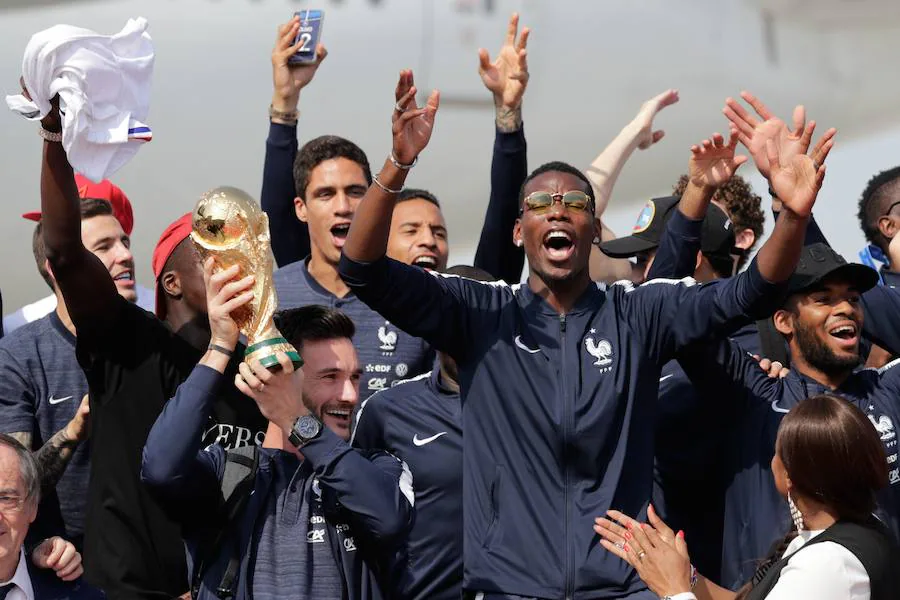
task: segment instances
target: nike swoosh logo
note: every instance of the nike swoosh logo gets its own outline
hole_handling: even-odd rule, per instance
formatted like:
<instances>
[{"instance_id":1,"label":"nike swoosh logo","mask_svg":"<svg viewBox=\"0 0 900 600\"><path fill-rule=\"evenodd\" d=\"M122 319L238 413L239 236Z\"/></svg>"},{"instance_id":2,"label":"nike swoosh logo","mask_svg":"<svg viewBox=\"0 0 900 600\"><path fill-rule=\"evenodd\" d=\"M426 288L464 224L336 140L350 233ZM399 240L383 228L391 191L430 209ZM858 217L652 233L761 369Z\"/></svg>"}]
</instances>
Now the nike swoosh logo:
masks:
<instances>
[{"instance_id":1,"label":"nike swoosh logo","mask_svg":"<svg viewBox=\"0 0 900 600\"><path fill-rule=\"evenodd\" d=\"M773 411L780 413L789 413L791 409L783 408L779 406L778 405L778 400L773 400L771 404L771 407Z\"/></svg>"},{"instance_id":2,"label":"nike swoosh logo","mask_svg":"<svg viewBox=\"0 0 900 600\"><path fill-rule=\"evenodd\" d=\"M536 353L540 352L540 349L532 349L526 346L522 341L520 335L517 335L514 340L515 345L521 349L529 353Z\"/></svg>"},{"instance_id":3,"label":"nike swoosh logo","mask_svg":"<svg viewBox=\"0 0 900 600\"><path fill-rule=\"evenodd\" d=\"M51 395L49 399L49 403L52 405L58 404L66 401L72 399L73 396L69 396L61 398L55 398Z\"/></svg>"},{"instance_id":4,"label":"nike swoosh logo","mask_svg":"<svg viewBox=\"0 0 900 600\"><path fill-rule=\"evenodd\" d=\"M661 383L666 380L674 376L674 374L670 374L660 377L659 382Z\"/></svg>"},{"instance_id":5,"label":"nike swoosh logo","mask_svg":"<svg viewBox=\"0 0 900 600\"><path fill-rule=\"evenodd\" d=\"M446 434L448 432L444 431L424 439L419 439L417 434L414 435L413 442L416 446L423 446L430 443L434 441L440 437Z\"/></svg>"}]
</instances>

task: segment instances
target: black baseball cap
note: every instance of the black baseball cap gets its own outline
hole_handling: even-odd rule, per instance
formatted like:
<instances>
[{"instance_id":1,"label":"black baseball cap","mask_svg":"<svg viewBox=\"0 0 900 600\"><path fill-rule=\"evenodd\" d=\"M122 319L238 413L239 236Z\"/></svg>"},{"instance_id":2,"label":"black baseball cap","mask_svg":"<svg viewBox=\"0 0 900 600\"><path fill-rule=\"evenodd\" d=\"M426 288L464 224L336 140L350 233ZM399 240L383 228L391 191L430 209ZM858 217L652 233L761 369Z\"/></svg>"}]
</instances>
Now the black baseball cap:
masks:
<instances>
[{"instance_id":1,"label":"black baseball cap","mask_svg":"<svg viewBox=\"0 0 900 600\"><path fill-rule=\"evenodd\" d=\"M643 208L629 236L601 243L599 247L602 252L613 258L629 258L658 246L667 223L680 199L677 195L651 199ZM701 250L706 257L730 258L736 255L742 255L744 251L735 247L735 238L733 224L725 212L714 204L710 204L701 229Z\"/></svg>"},{"instance_id":2,"label":"black baseball cap","mask_svg":"<svg viewBox=\"0 0 900 600\"><path fill-rule=\"evenodd\" d=\"M793 294L809 290L814 288L827 278L835 277L848 282L860 292L864 292L876 286L879 279L876 271L868 266L856 263L848 263L844 258L825 243L816 243L803 248L797 267L789 282L788 293Z\"/></svg>"}]
</instances>

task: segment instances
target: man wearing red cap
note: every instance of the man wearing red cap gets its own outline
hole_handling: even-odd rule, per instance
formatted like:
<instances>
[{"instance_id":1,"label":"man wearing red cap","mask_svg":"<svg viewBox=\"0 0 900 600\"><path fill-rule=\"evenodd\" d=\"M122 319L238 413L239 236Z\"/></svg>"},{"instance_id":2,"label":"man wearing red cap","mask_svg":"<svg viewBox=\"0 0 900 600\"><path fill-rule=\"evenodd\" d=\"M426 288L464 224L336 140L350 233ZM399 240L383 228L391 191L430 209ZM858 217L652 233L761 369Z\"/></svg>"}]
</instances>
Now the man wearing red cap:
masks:
<instances>
[{"instance_id":1,"label":"man wearing red cap","mask_svg":"<svg viewBox=\"0 0 900 600\"><path fill-rule=\"evenodd\" d=\"M94 199L100 199L109 202L112 208L112 213L119 222L126 235L130 236L133 230L134 220L132 205L123 190L108 180L104 180L99 183L94 183L80 175L76 173L75 177L79 195L83 200ZM25 324L41 318L55 310L57 306L57 295L54 293L3 317L3 330L6 335ZM154 297L151 290L134 282L132 289L137 292L137 304L147 310L152 310ZM31 211L22 215L25 219L40 222L41 218L41 211Z\"/></svg>"},{"instance_id":2,"label":"man wearing red cap","mask_svg":"<svg viewBox=\"0 0 900 600\"><path fill-rule=\"evenodd\" d=\"M122 299L100 264L81 242L77 186L62 144L50 141L44 143L41 182L43 237L49 261L78 333L77 353L90 387L92 461L84 547L85 578L113 598L142 599L173 598L187 591L188 577L180 529L157 504L140 482L141 455L149 430L181 382L185 380L211 342L199 256L188 238L190 227L185 215L164 231L152 260L157 278L157 310L166 322ZM205 443L219 442L227 448L261 441L267 423L254 404L230 385L217 390L211 422L204 432ZM42 120L42 127L53 132L61 129L58 111L53 111Z\"/></svg>"}]
</instances>

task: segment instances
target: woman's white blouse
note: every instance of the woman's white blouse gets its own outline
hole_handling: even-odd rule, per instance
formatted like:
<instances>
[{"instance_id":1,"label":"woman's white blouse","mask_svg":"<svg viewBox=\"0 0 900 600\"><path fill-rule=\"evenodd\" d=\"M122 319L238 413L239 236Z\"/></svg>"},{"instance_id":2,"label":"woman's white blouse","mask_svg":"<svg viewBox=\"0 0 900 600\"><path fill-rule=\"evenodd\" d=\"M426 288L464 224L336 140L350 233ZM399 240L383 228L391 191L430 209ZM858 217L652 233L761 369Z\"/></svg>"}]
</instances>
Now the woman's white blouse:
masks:
<instances>
[{"instance_id":1,"label":"woman's white blouse","mask_svg":"<svg viewBox=\"0 0 900 600\"><path fill-rule=\"evenodd\" d=\"M822 542L813 545L790 558L781 572L778 582L767 596L765 600L870 600L869 577L861 562L846 548L834 542ZM790 543L783 556L789 557L824 530L803 531Z\"/></svg>"}]
</instances>

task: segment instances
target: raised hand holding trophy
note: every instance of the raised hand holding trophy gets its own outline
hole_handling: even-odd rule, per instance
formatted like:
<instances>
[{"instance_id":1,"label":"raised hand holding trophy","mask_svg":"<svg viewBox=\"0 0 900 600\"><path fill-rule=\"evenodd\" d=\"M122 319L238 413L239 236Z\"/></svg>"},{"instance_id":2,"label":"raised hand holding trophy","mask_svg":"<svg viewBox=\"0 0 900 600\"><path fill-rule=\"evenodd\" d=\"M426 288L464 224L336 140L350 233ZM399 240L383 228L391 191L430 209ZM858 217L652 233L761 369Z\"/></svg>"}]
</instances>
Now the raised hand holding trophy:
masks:
<instances>
[{"instance_id":1,"label":"raised hand holding trophy","mask_svg":"<svg viewBox=\"0 0 900 600\"><path fill-rule=\"evenodd\" d=\"M292 360L295 370L304 364L298 352L280 333L274 325L273 316L278 307L273 282L273 264L267 215L261 209L255 200L243 191L232 187L219 187L204 194L193 210L191 238L204 261L211 255L215 258L217 272L235 265L240 267L239 278L252 274L255 278L253 301L231 314L241 331L248 338L245 359L248 363L255 359L268 369L280 368L275 352L284 352Z\"/></svg>"}]
</instances>

